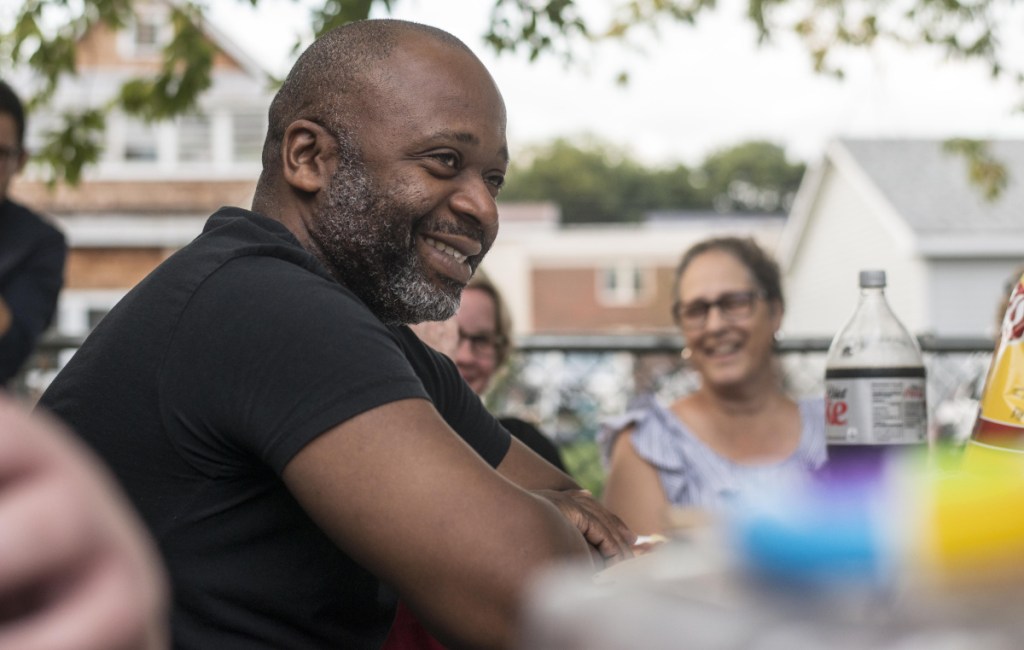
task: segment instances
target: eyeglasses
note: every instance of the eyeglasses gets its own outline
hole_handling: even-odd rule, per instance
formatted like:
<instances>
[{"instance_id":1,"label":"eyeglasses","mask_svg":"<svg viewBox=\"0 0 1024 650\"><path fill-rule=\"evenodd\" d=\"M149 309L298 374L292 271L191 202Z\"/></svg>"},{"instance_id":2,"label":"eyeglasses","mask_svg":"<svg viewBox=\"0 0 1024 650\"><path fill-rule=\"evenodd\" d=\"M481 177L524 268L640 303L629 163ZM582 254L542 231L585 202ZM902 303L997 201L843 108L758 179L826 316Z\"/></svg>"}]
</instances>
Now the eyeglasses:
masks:
<instances>
[{"instance_id":1,"label":"eyeglasses","mask_svg":"<svg viewBox=\"0 0 1024 650\"><path fill-rule=\"evenodd\" d=\"M476 356L490 356L495 354L499 346L504 344L505 338L495 333L484 333L470 334L460 329L458 330L459 344L460 348L463 342L468 342L472 353Z\"/></svg>"},{"instance_id":2,"label":"eyeglasses","mask_svg":"<svg viewBox=\"0 0 1024 650\"><path fill-rule=\"evenodd\" d=\"M687 303L676 302L673 311L676 321L685 329L694 330L702 327L706 324L709 312L714 307L718 308L722 317L731 322L749 317L753 312L754 305L757 300L765 297L764 291L755 290L730 292L723 294L713 301L697 300Z\"/></svg>"}]
</instances>

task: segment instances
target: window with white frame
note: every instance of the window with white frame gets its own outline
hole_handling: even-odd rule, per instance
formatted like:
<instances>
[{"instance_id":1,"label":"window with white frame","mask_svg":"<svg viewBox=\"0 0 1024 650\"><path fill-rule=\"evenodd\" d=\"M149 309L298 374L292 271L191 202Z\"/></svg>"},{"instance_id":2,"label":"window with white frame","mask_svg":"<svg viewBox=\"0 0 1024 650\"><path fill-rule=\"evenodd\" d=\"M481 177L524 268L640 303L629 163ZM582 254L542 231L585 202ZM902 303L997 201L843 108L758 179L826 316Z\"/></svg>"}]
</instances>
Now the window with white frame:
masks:
<instances>
[{"instance_id":1,"label":"window with white frame","mask_svg":"<svg viewBox=\"0 0 1024 650\"><path fill-rule=\"evenodd\" d=\"M210 116L201 114L189 114L180 117L178 121L178 161L186 163L195 163L210 162L212 158L212 128Z\"/></svg>"},{"instance_id":2,"label":"window with white frame","mask_svg":"<svg viewBox=\"0 0 1024 650\"><path fill-rule=\"evenodd\" d=\"M125 121L124 130L124 160L130 162L152 162L157 160L158 148L158 142L156 124L148 123L141 120L129 118Z\"/></svg>"},{"instance_id":3,"label":"window with white frame","mask_svg":"<svg viewBox=\"0 0 1024 650\"><path fill-rule=\"evenodd\" d=\"M127 292L123 290L84 290L66 289L60 296L55 326L58 332L66 336L86 336Z\"/></svg>"},{"instance_id":4,"label":"window with white frame","mask_svg":"<svg viewBox=\"0 0 1024 650\"><path fill-rule=\"evenodd\" d=\"M601 304L616 306L628 306L644 301L647 297L651 283L648 276L650 271L631 262L621 262L598 270L597 282L598 300Z\"/></svg>"},{"instance_id":5,"label":"window with white frame","mask_svg":"<svg viewBox=\"0 0 1024 650\"><path fill-rule=\"evenodd\" d=\"M150 57L156 55L168 41L170 37L170 23L167 16L167 8L156 4L139 3L134 17L125 29L118 33L118 48L122 55L128 57Z\"/></svg>"},{"instance_id":6,"label":"window with white frame","mask_svg":"<svg viewBox=\"0 0 1024 650\"><path fill-rule=\"evenodd\" d=\"M27 129L25 135L25 148L31 155L39 152L49 139L48 134L53 131L58 129L62 129L64 125L59 116L51 112L38 111L33 113L27 123Z\"/></svg>"},{"instance_id":7,"label":"window with white frame","mask_svg":"<svg viewBox=\"0 0 1024 650\"><path fill-rule=\"evenodd\" d=\"M133 41L137 52L146 51L155 51L159 44L159 26L151 16L141 17L135 21L133 37Z\"/></svg>"},{"instance_id":8,"label":"window with white frame","mask_svg":"<svg viewBox=\"0 0 1024 650\"><path fill-rule=\"evenodd\" d=\"M266 129L265 114L261 111L242 111L234 114L233 119L232 158L234 162L254 162L261 160L263 144Z\"/></svg>"}]
</instances>

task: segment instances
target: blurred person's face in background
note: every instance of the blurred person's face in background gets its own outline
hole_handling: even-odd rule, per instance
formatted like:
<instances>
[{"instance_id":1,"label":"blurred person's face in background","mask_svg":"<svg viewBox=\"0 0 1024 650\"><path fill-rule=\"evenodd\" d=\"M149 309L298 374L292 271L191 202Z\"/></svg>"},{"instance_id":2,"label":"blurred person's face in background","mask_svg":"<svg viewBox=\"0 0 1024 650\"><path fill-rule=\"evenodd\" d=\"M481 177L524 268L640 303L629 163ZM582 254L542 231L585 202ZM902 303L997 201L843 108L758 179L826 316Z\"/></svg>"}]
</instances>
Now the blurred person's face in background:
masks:
<instances>
[{"instance_id":1,"label":"blurred person's face in background","mask_svg":"<svg viewBox=\"0 0 1024 650\"><path fill-rule=\"evenodd\" d=\"M691 353L689 361L701 376L705 386L714 390L728 390L738 388L770 369L774 346L774 335L781 323L782 310L779 305L766 301L763 293L748 268L732 255L722 250L710 250L693 259L684 272L679 281L680 300L679 319L681 329Z\"/></svg>"},{"instance_id":2,"label":"blurred person's face in background","mask_svg":"<svg viewBox=\"0 0 1024 650\"><path fill-rule=\"evenodd\" d=\"M496 308L493 298L485 291L470 287L463 291L461 302L455 318L458 328L458 344L453 358L461 375L476 393L481 394L486 391L494 374L498 370L497 357L497 329Z\"/></svg>"},{"instance_id":3,"label":"blurred person's face in background","mask_svg":"<svg viewBox=\"0 0 1024 650\"><path fill-rule=\"evenodd\" d=\"M17 132L15 120L10 114L0 112L0 200L6 198L9 186L12 179L21 169L25 161L25 157L17 138Z\"/></svg>"}]
</instances>

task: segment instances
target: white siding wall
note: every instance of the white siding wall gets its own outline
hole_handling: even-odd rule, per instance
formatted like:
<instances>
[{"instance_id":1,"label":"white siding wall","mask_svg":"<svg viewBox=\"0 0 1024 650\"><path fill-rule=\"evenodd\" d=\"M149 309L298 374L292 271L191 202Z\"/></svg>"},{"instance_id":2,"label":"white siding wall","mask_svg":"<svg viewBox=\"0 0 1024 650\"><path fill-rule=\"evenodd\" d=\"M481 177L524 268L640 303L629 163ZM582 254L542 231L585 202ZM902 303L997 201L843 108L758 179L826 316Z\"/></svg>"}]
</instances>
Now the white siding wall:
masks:
<instances>
[{"instance_id":1,"label":"white siding wall","mask_svg":"<svg viewBox=\"0 0 1024 650\"><path fill-rule=\"evenodd\" d=\"M826 171L802 241L785 275L787 310L782 329L787 335L831 337L843 326L853 312L859 295L858 274L861 269L878 268L886 270L888 282L887 296L896 314L910 330L915 333L932 329L926 309L927 299L924 268L902 238L894 236L892 225L874 201L830 165Z\"/></svg>"},{"instance_id":2,"label":"white siding wall","mask_svg":"<svg viewBox=\"0 0 1024 650\"><path fill-rule=\"evenodd\" d=\"M929 287L930 320L934 325L934 334L951 336L994 336L1005 284L1024 261L1024 251L1019 259L979 259L941 260L931 263Z\"/></svg>"}]
</instances>

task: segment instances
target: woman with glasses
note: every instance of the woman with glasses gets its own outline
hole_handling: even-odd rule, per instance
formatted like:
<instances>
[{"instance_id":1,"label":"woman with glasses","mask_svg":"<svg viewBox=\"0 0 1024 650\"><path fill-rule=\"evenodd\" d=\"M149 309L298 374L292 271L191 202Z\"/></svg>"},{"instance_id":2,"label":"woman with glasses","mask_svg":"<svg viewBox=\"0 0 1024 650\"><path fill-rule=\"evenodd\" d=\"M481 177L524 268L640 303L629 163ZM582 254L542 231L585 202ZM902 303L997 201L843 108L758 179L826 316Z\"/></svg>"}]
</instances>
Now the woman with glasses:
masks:
<instances>
[{"instance_id":1,"label":"woman with glasses","mask_svg":"<svg viewBox=\"0 0 1024 650\"><path fill-rule=\"evenodd\" d=\"M493 379L505 365L511 354L511 320L508 309L498 289L482 272L478 271L463 292L459 309L454 318L458 327L458 341L453 358L461 375L477 394L484 395L491 385ZM513 435L546 460L562 470L566 471L558 449L547 436L530 423L516 417L498 417L501 424Z\"/></svg>"},{"instance_id":2,"label":"woman with glasses","mask_svg":"<svg viewBox=\"0 0 1024 650\"><path fill-rule=\"evenodd\" d=\"M778 264L750 238L723 237L704 240L686 251L675 273L673 316L686 342L682 357L699 374L700 388L667 406L653 402L608 424L601 434L609 470L602 500L638 534L664 533L671 506L691 506L710 511L720 510L745 491L769 489L785 481L802 480L826 460L823 399L794 400L784 392L780 372L774 357L774 342L785 310Z\"/></svg>"},{"instance_id":3,"label":"woman with glasses","mask_svg":"<svg viewBox=\"0 0 1024 650\"><path fill-rule=\"evenodd\" d=\"M510 313L498 289L482 271L478 270L463 291L459 309L454 317L447 321L422 323L411 327L424 342L447 355L455 362L460 374L474 392L481 396L486 394L495 378L505 365L513 351L511 338L512 328ZM564 472L566 469L556 445L534 425L516 417L500 417L499 421L510 433L543 458Z\"/></svg>"}]
</instances>

